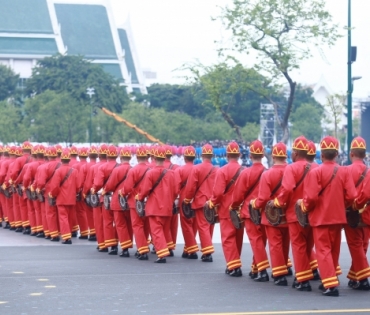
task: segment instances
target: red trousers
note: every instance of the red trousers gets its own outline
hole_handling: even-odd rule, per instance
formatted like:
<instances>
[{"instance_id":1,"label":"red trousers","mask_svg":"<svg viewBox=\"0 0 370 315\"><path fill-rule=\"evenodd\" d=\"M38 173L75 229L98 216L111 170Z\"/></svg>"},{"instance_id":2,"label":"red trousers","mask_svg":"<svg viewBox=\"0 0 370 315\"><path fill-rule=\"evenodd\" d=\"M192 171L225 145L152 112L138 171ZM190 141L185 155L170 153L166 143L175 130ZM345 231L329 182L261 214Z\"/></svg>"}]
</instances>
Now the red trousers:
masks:
<instances>
[{"instance_id":1,"label":"red trousers","mask_svg":"<svg viewBox=\"0 0 370 315\"><path fill-rule=\"evenodd\" d=\"M5 208L3 205L3 199L4 195L0 194L0 224L3 220L6 221L5 218L5 212L4 208Z\"/></svg>"},{"instance_id":2,"label":"red trousers","mask_svg":"<svg viewBox=\"0 0 370 315\"><path fill-rule=\"evenodd\" d=\"M74 210L75 205L58 205L59 218L59 222L60 226L61 236L63 240L67 240L71 238L71 231L70 227L71 223L71 214Z\"/></svg>"},{"instance_id":3,"label":"red trousers","mask_svg":"<svg viewBox=\"0 0 370 315\"><path fill-rule=\"evenodd\" d=\"M197 230L196 218L188 219L184 216L184 215L182 211L180 211L180 222L185 244L184 245L184 252L191 254L196 252L200 250L199 249L195 239L195 237Z\"/></svg>"},{"instance_id":4,"label":"red trousers","mask_svg":"<svg viewBox=\"0 0 370 315\"><path fill-rule=\"evenodd\" d=\"M269 225L265 225L265 228L268 241L273 275L275 277L286 275L288 273L287 266L289 251L289 243L290 241L289 236L289 232L288 227L279 227L281 226L274 227Z\"/></svg>"},{"instance_id":5,"label":"red trousers","mask_svg":"<svg viewBox=\"0 0 370 315\"><path fill-rule=\"evenodd\" d=\"M149 216L150 232L151 230L152 241L155 247L157 256L161 258L165 257L169 255L169 250L173 244L171 236L171 217Z\"/></svg>"},{"instance_id":6,"label":"red trousers","mask_svg":"<svg viewBox=\"0 0 370 315\"><path fill-rule=\"evenodd\" d=\"M102 209L101 205L100 207L94 208L93 209L94 218L94 222L96 233L97 240L99 249L104 249L105 247L104 229L103 224Z\"/></svg>"},{"instance_id":7,"label":"red trousers","mask_svg":"<svg viewBox=\"0 0 370 315\"><path fill-rule=\"evenodd\" d=\"M43 227L43 220L42 216L41 203L37 200L35 200L33 201L35 210L36 224L36 232L43 232L44 228Z\"/></svg>"},{"instance_id":8,"label":"red trousers","mask_svg":"<svg viewBox=\"0 0 370 315\"><path fill-rule=\"evenodd\" d=\"M270 267L266 251L266 247L267 239L264 225L255 225L250 218L246 218L244 222L245 224L246 230L251 246L253 253L252 272L256 273L264 270Z\"/></svg>"},{"instance_id":9,"label":"red trousers","mask_svg":"<svg viewBox=\"0 0 370 315\"><path fill-rule=\"evenodd\" d=\"M139 217L136 212L135 208L130 208L130 214L133 232L138 252L141 254L144 254L149 252L148 242L149 230L149 219L146 217Z\"/></svg>"},{"instance_id":10,"label":"red trousers","mask_svg":"<svg viewBox=\"0 0 370 315\"><path fill-rule=\"evenodd\" d=\"M21 214L22 226L24 228L26 228L30 226L30 223L28 215L28 210L27 199L24 199L24 197L19 196L19 205Z\"/></svg>"},{"instance_id":11,"label":"red trousers","mask_svg":"<svg viewBox=\"0 0 370 315\"><path fill-rule=\"evenodd\" d=\"M178 229L179 216L178 214L171 216L171 237L174 244L173 250L174 248L175 250L176 245Z\"/></svg>"},{"instance_id":12,"label":"red trousers","mask_svg":"<svg viewBox=\"0 0 370 315\"><path fill-rule=\"evenodd\" d=\"M88 228L88 224L86 212L86 208L83 206L86 205L84 201L80 201L78 202L77 202L75 207L76 211L77 221L80 231L81 236L88 236L89 232ZM73 232L73 228L72 226L72 230Z\"/></svg>"},{"instance_id":13,"label":"red trousers","mask_svg":"<svg viewBox=\"0 0 370 315\"><path fill-rule=\"evenodd\" d=\"M83 201L82 203L85 210L86 215L88 224L89 231L89 235L91 236L95 236L96 235L95 226L93 211L93 208L89 206Z\"/></svg>"},{"instance_id":14,"label":"red trousers","mask_svg":"<svg viewBox=\"0 0 370 315\"><path fill-rule=\"evenodd\" d=\"M78 221L77 220L77 216L76 205L73 205L73 211L70 212L69 216L69 220L70 224L71 232L77 232L79 229Z\"/></svg>"},{"instance_id":15,"label":"red trousers","mask_svg":"<svg viewBox=\"0 0 370 315\"><path fill-rule=\"evenodd\" d=\"M213 233L214 225L210 225L206 220L203 213L203 210L204 209L200 208L195 210L195 218L198 229L199 236L201 245L201 250L203 254L210 254L214 253L214 248L212 242L212 237Z\"/></svg>"},{"instance_id":16,"label":"red trousers","mask_svg":"<svg viewBox=\"0 0 370 315\"><path fill-rule=\"evenodd\" d=\"M37 224L36 223L36 215L34 206L34 202L31 200L27 199L28 216L29 218L29 225L31 228L31 232L34 233L37 231L36 228Z\"/></svg>"},{"instance_id":17,"label":"red trousers","mask_svg":"<svg viewBox=\"0 0 370 315\"><path fill-rule=\"evenodd\" d=\"M59 235L59 224L58 211L56 206L50 206L49 202L47 200L43 203L45 204L45 209L46 217L49 233L49 234L52 238L60 236Z\"/></svg>"},{"instance_id":18,"label":"red trousers","mask_svg":"<svg viewBox=\"0 0 370 315\"><path fill-rule=\"evenodd\" d=\"M297 222L293 222L288 224L294 262L295 274L298 282L308 281L313 278L313 273L312 271L310 258L314 245L313 236L311 227L304 228Z\"/></svg>"},{"instance_id":19,"label":"red trousers","mask_svg":"<svg viewBox=\"0 0 370 315\"><path fill-rule=\"evenodd\" d=\"M14 204L13 200L14 196L13 196L9 198L6 198L6 202L8 215L8 219L11 226L11 227L15 227L15 219L14 212L13 207L14 209Z\"/></svg>"},{"instance_id":20,"label":"red trousers","mask_svg":"<svg viewBox=\"0 0 370 315\"><path fill-rule=\"evenodd\" d=\"M43 229L45 236L50 236L49 228L48 223L47 217L46 214L46 205L47 201L45 202L40 203L41 207L41 211L42 223Z\"/></svg>"},{"instance_id":21,"label":"red trousers","mask_svg":"<svg viewBox=\"0 0 370 315\"><path fill-rule=\"evenodd\" d=\"M344 228L347 241L352 260L352 262L347 278L351 280L358 281L365 279L370 277L370 269L369 265L364 248L364 242L368 242L369 236L367 228L351 228L348 224L344 224Z\"/></svg>"},{"instance_id":22,"label":"red trousers","mask_svg":"<svg viewBox=\"0 0 370 315\"><path fill-rule=\"evenodd\" d=\"M19 199L19 195L16 193L14 193L13 196L13 211L14 215L15 227L22 227L21 208L20 210Z\"/></svg>"},{"instance_id":23,"label":"red trousers","mask_svg":"<svg viewBox=\"0 0 370 315\"><path fill-rule=\"evenodd\" d=\"M132 248L133 246L133 236L131 220L130 215L130 211L119 211L111 210L111 212L113 212L116 231L120 245L123 250L128 248Z\"/></svg>"},{"instance_id":24,"label":"red trousers","mask_svg":"<svg viewBox=\"0 0 370 315\"><path fill-rule=\"evenodd\" d=\"M242 266L240 257L242 248L244 229L236 229L232 223L230 218L221 218L220 221L221 236L223 252L224 254L228 269L231 270L238 268Z\"/></svg>"},{"instance_id":25,"label":"red trousers","mask_svg":"<svg viewBox=\"0 0 370 315\"><path fill-rule=\"evenodd\" d=\"M9 222L8 215L7 206L6 197L2 194L0 194L0 199L2 210L2 214L5 222Z\"/></svg>"},{"instance_id":26,"label":"red trousers","mask_svg":"<svg viewBox=\"0 0 370 315\"><path fill-rule=\"evenodd\" d=\"M102 208L102 215L103 221L104 237L104 241L105 247L108 247L117 246L118 242L118 240L116 230L114 226L114 216L113 211L109 210L107 210L103 205Z\"/></svg>"},{"instance_id":27,"label":"red trousers","mask_svg":"<svg viewBox=\"0 0 370 315\"><path fill-rule=\"evenodd\" d=\"M337 278L339 265L339 259L341 239L341 229L342 225L338 224L333 225L325 225L316 227L312 227L317 258L321 276L322 282L325 288L329 288L338 286L339 282Z\"/></svg>"}]
</instances>

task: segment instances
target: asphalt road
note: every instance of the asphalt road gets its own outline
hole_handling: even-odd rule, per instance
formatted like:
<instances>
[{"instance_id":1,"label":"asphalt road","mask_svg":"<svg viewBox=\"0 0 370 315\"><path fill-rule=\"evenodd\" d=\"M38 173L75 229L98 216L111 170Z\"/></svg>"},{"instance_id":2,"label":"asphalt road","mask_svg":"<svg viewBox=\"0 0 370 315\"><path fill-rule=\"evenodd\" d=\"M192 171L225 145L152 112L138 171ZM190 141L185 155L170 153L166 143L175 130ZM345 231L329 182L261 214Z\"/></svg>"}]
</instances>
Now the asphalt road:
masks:
<instances>
[{"instance_id":1,"label":"asphalt road","mask_svg":"<svg viewBox=\"0 0 370 315\"><path fill-rule=\"evenodd\" d=\"M346 243L342 243L341 264L344 273L341 277L340 297L323 297L318 289L319 282L312 282L314 292L298 292L290 287L277 287L272 283L254 283L248 276L251 259L250 245L245 243L243 251L244 275L240 278L232 278L224 274L225 264L220 243L215 245L214 263L203 263L199 260L181 259L182 245L175 251L175 257L167 258L167 264L154 264L155 255L150 254L149 261L137 261L134 257L134 248L129 259L96 252L96 244L86 241L73 239L73 245L63 245L0 229L0 315L53 314L57 315L104 314L265 314L354 314L359 313L370 314L370 292L358 292L348 288L345 276L350 266L350 259ZM289 277L289 285L294 280Z\"/></svg>"}]
</instances>

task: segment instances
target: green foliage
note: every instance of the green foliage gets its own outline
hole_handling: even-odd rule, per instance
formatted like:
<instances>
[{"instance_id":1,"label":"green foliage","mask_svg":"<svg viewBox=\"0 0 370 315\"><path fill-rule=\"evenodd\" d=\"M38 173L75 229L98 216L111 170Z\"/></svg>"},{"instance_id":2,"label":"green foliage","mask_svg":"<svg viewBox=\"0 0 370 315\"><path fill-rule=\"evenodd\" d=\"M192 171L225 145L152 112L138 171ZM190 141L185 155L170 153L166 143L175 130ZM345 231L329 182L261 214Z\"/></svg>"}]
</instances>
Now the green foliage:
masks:
<instances>
[{"instance_id":1,"label":"green foliage","mask_svg":"<svg viewBox=\"0 0 370 315\"><path fill-rule=\"evenodd\" d=\"M23 142L24 140L28 138L26 130L23 124L23 117L21 109L13 104L12 102L2 101L0 104L0 124L1 128L0 135L0 141L4 143L8 143L12 142L19 143Z\"/></svg>"},{"instance_id":2,"label":"green foliage","mask_svg":"<svg viewBox=\"0 0 370 315\"><path fill-rule=\"evenodd\" d=\"M78 101L72 98L67 92L59 93L47 90L43 93L32 98L27 99L25 105L25 111L26 115L24 121L24 125L28 131L28 137L34 141L39 142L52 142L50 143L65 142L69 143L78 142L87 142L87 133L88 127L87 123L90 116L90 108L79 106Z\"/></svg>"},{"instance_id":3,"label":"green foliage","mask_svg":"<svg viewBox=\"0 0 370 315\"><path fill-rule=\"evenodd\" d=\"M100 106L118 112L122 111L124 105L128 103L129 101L125 88L119 84L117 80L103 70L102 66L90 62L86 60L81 56L55 55L57 56L47 57L39 61L33 71L32 76L27 82L27 91L28 95L32 95L33 93L40 94L48 90L51 90L60 93L68 92L78 103L86 105L90 102L89 96L86 94L86 90L89 86L95 88L94 102Z\"/></svg>"},{"instance_id":4,"label":"green foliage","mask_svg":"<svg viewBox=\"0 0 370 315\"><path fill-rule=\"evenodd\" d=\"M307 138L315 142L319 142L321 138L322 134L322 130L320 122L322 117L322 112L323 111L311 104L302 104L291 116L291 120L293 124L292 129L292 137L293 139L301 135L303 135Z\"/></svg>"},{"instance_id":5,"label":"green foliage","mask_svg":"<svg viewBox=\"0 0 370 315\"><path fill-rule=\"evenodd\" d=\"M184 68L190 71L192 75L191 80L205 91L206 95L205 104L211 104L216 110L220 112L225 120L235 131L239 139L243 139L239 129L248 122L257 122L259 119L259 109L262 97L254 91L264 84L264 78L254 70L245 68L238 63L232 66L228 62L223 62L212 66L205 66L201 64L189 65Z\"/></svg>"},{"instance_id":6,"label":"green foliage","mask_svg":"<svg viewBox=\"0 0 370 315\"><path fill-rule=\"evenodd\" d=\"M12 69L3 65L0 65L0 101L6 100L8 98L14 95L16 90L18 81L19 79L19 75L15 74Z\"/></svg>"},{"instance_id":7,"label":"green foliage","mask_svg":"<svg viewBox=\"0 0 370 315\"><path fill-rule=\"evenodd\" d=\"M260 132L260 127L258 124L254 123L247 123L241 130L242 135L244 140L247 142L249 142L253 141L257 139Z\"/></svg>"},{"instance_id":8,"label":"green foliage","mask_svg":"<svg viewBox=\"0 0 370 315\"><path fill-rule=\"evenodd\" d=\"M258 89L258 92L277 108L278 104L272 98L273 93L280 90L284 81L289 85L289 93L286 102L284 117L278 121L284 132L283 141L288 141L288 122L292 109L296 86L296 83L291 76L291 71L299 68L301 61L310 57L312 46L320 47L324 45L332 46L340 36L338 25L332 23L332 18L329 12L325 10L325 0L266 0L262 1L248 0L233 0L233 5L224 7L219 18L227 29L232 32L231 47L224 47L220 49L220 54L237 53L248 54L250 50L254 50L257 54L254 67L257 72L262 74L269 80L268 84Z\"/></svg>"}]
</instances>

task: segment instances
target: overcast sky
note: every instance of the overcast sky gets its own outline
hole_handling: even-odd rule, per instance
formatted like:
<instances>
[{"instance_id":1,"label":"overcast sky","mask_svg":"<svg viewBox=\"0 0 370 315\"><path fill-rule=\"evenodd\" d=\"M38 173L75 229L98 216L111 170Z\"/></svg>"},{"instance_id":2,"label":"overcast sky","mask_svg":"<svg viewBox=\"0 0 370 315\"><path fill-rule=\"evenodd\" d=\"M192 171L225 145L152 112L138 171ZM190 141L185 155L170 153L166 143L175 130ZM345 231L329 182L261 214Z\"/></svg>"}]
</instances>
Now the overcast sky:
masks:
<instances>
[{"instance_id":1,"label":"overcast sky","mask_svg":"<svg viewBox=\"0 0 370 315\"><path fill-rule=\"evenodd\" d=\"M230 0L110 0L114 12L116 24L121 26L129 15L135 43L140 62L142 68L150 68L157 73L159 83L180 83L184 81L175 70L185 63L198 60L205 64L217 63L217 45L213 42L225 39L226 34L219 22L211 21L211 16L216 16L220 11L219 7L233 2ZM323 75L334 92L345 93L347 89L347 36L337 42L336 46L330 49L323 47L322 54L314 48L313 53L314 57L302 64L301 69L293 74L293 79L302 84L315 84ZM352 0L352 24L354 28L352 32L352 45L358 47L357 61L352 65L352 76L362 76L362 79L355 82L354 97L366 97L370 95L370 20L369 16L370 8L370 0ZM342 25L342 29L347 24L348 0L327 0L327 8L334 17L334 21ZM253 62L253 56L245 61L245 66L251 66ZM346 35L346 30L342 33Z\"/></svg>"}]
</instances>

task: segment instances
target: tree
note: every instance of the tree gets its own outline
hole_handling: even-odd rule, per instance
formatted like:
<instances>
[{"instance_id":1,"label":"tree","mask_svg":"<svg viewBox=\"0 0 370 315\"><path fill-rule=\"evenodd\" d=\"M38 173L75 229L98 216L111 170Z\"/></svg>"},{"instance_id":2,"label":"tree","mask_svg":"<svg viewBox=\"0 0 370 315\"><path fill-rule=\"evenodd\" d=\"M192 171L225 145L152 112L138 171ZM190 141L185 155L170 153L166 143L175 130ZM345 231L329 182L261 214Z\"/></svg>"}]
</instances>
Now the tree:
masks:
<instances>
[{"instance_id":1,"label":"tree","mask_svg":"<svg viewBox=\"0 0 370 315\"><path fill-rule=\"evenodd\" d=\"M311 104L302 104L291 116L291 120L293 124L292 129L292 137L295 138L301 135L303 135L307 138L315 142L319 142L321 138L322 134L322 130L320 122L322 117L321 110L313 105Z\"/></svg>"},{"instance_id":2,"label":"tree","mask_svg":"<svg viewBox=\"0 0 370 315\"><path fill-rule=\"evenodd\" d=\"M19 79L19 75L15 74L13 70L6 66L0 64L0 101L6 100L10 97L14 96L15 92L16 92L17 84Z\"/></svg>"},{"instance_id":3,"label":"tree","mask_svg":"<svg viewBox=\"0 0 370 315\"><path fill-rule=\"evenodd\" d=\"M238 63L233 66L226 62L222 62L211 66L206 66L199 63L192 65L187 65L183 68L190 71L192 76L188 78L206 92L207 98L204 103L211 103L214 108L220 113L224 119L235 132L239 140L243 140L242 134L240 128L244 126L247 122L257 122L259 118L259 111L261 99L254 91L253 87L262 85L264 78L253 69L247 69Z\"/></svg>"},{"instance_id":4,"label":"tree","mask_svg":"<svg viewBox=\"0 0 370 315\"><path fill-rule=\"evenodd\" d=\"M259 125L255 123L247 123L241 130L243 138L246 142L249 142L253 141L257 139L260 132L260 125Z\"/></svg>"},{"instance_id":5,"label":"tree","mask_svg":"<svg viewBox=\"0 0 370 315\"><path fill-rule=\"evenodd\" d=\"M332 18L329 12L325 10L325 0L266 0L262 1L252 0L233 0L233 5L224 7L219 17L226 29L232 32L231 40L232 44L231 48L223 48L219 50L222 55L231 52L247 54L252 50L256 52L257 56L254 67L258 72L262 74L269 80L268 84L256 90L275 107L276 114L279 105L273 100L273 95L281 89L281 85L284 80L289 85L289 91L284 110L283 118L277 120L284 132L282 141L286 142L289 137L288 122L292 109L297 85L292 76L292 71L299 68L301 61L311 56L310 50L312 46L333 45L340 36L338 25L332 23Z\"/></svg>"},{"instance_id":6,"label":"tree","mask_svg":"<svg viewBox=\"0 0 370 315\"><path fill-rule=\"evenodd\" d=\"M332 124L334 128L334 135L337 139L338 137L338 127L341 122L343 116L343 112L345 107L346 99L346 95L336 94L327 97L327 101L325 105L324 104L325 112L325 117L324 121L327 123Z\"/></svg>"},{"instance_id":7,"label":"tree","mask_svg":"<svg viewBox=\"0 0 370 315\"><path fill-rule=\"evenodd\" d=\"M27 139L27 132L23 124L23 118L22 111L19 107L15 106L13 102L7 101L2 101L0 104L0 127L1 125L0 141L4 143L20 143Z\"/></svg>"},{"instance_id":8,"label":"tree","mask_svg":"<svg viewBox=\"0 0 370 315\"><path fill-rule=\"evenodd\" d=\"M66 92L58 93L48 90L25 101L25 111L26 115L24 120L24 124L28 131L28 137L37 142L48 142L53 143L64 142L68 143L79 142L87 142L88 119L90 116L90 108L79 106L78 101L74 99Z\"/></svg>"},{"instance_id":9,"label":"tree","mask_svg":"<svg viewBox=\"0 0 370 315\"><path fill-rule=\"evenodd\" d=\"M121 112L125 104L128 104L129 100L125 88L114 78L109 74L104 71L101 65L91 63L80 56L55 55L51 57L46 57L38 62L36 67L33 70L31 78L27 82L27 91L28 95L33 95L33 93L40 94L48 90L54 91L58 93L67 92L76 100L81 104L85 105L89 104L90 100L86 92L87 87L95 87L95 92L94 99L96 103L113 111Z\"/></svg>"}]
</instances>

